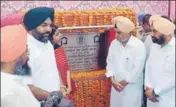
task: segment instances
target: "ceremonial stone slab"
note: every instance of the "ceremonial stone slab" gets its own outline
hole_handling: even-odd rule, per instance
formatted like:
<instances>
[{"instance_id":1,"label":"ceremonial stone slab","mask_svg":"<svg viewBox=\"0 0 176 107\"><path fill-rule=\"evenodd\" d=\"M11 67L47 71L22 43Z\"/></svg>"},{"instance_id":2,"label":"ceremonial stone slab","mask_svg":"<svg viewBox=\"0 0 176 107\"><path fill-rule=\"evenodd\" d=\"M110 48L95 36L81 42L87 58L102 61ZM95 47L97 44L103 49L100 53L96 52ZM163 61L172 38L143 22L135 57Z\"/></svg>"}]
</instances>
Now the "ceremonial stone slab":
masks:
<instances>
[{"instance_id":1,"label":"ceremonial stone slab","mask_svg":"<svg viewBox=\"0 0 176 107\"><path fill-rule=\"evenodd\" d=\"M60 43L64 48L67 55L68 61L70 65L71 71L89 71L94 70L98 68L98 58L99 42L99 38L100 34L96 32L91 32L87 33L73 33L63 34L63 36Z\"/></svg>"}]
</instances>

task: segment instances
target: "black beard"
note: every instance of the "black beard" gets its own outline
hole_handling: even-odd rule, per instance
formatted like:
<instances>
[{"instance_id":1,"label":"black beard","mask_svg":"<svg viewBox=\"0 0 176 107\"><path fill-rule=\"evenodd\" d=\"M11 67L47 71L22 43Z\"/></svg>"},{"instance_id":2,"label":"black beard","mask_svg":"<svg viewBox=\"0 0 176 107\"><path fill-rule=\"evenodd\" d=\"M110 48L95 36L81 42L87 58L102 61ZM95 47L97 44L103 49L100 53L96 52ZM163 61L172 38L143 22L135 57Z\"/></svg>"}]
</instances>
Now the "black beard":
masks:
<instances>
[{"instance_id":1,"label":"black beard","mask_svg":"<svg viewBox=\"0 0 176 107\"><path fill-rule=\"evenodd\" d=\"M35 30L32 32L32 34L35 38L41 42L46 43L48 42L50 38L49 37L50 32L47 32L43 34L40 33Z\"/></svg>"},{"instance_id":2,"label":"black beard","mask_svg":"<svg viewBox=\"0 0 176 107\"><path fill-rule=\"evenodd\" d=\"M154 38L156 37L152 37L153 44L154 43L158 43L156 44L162 45L166 42L165 41L164 35L162 35L158 38L160 39Z\"/></svg>"},{"instance_id":3,"label":"black beard","mask_svg":"<svg viewBox=\"0 0 176 107\"><path fill-rule=\"evenodd\" d=\"M31 70L26 60L26 63L22 65L19 60L18 63L17 63L15 71L16 75L24 76L28 76L31 75Z\"/></svg>"},{"instance_id":4,"label":"black beard","mask_svg":"<svg viewBox=\"0 0 176 107\"><path fill-rule=\"evenodd\" d=\"M40 36L42 37L38 40L44 43L48 43L49 39L49 37L47 36Z\"/></svg>"}]
</instances>

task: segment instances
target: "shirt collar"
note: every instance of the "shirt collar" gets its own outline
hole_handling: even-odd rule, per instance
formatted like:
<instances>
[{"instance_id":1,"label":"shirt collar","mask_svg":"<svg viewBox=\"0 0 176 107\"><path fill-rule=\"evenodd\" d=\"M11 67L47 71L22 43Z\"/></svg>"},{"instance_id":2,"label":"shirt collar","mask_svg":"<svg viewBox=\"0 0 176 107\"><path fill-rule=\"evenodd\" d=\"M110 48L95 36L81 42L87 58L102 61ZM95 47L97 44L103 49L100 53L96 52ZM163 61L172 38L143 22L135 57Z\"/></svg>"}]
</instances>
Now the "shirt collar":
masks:
<instances>
[{"instance_id":1,"label":"shirt collar","mask_svg":"<svg viewBox=\"0 0 176 107\"><path fill-rule=\"evenodd\" d=\"M173 35L172 38L167 45L170 46L175 46L175 37Z\"/></svg>"},{"instance_id":2,"label":"shirt collar","mask_svg":"<svg viewBox=\"0 0 176 107\"><path fill-rule=\"evenodd\" d=\"M34 37L32 37L34 36L28 33L27 36L29 38L26 38L30 40L28 41L31 41L36 44L40 46L41 45L45 45L49 43L43 43L38 40ZM49 40L48 42L50 42Z\"/></svg>"},{"instance_id":3,"label":"shirt collar","mask_svg":"<svg viewBox=\"0 0 176 107\"><path fill-rule=\"evenodd\" d=\"M126 45L127 46L134 47L135 45L135 43L134 38L135 38L132 34Z\"/></svg>"},{"instance_id":4,"label":"shirt collar","mask_svg":"<svg viewBox=\"0 0 176 107\"><path fill-rule=\"evenodd\" d=\"M1 71L1 76L6 77L8 79L9 79L13 80L19 78L17 77L19 76L15 75Z\"/></svg>"}]
</instances>

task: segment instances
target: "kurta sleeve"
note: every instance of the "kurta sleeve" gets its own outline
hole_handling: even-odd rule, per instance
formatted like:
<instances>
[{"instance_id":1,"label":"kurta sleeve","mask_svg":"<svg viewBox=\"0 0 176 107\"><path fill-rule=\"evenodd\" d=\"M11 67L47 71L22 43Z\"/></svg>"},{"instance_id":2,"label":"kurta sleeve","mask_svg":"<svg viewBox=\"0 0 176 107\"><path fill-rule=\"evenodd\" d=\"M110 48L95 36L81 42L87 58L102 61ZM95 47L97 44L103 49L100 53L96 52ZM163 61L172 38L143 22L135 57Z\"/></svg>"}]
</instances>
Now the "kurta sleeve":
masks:
<instances>
[{"instance_id":1,"label":"kurta sleeve","mask_svg":"<svg viewBox=\"0 0 176 107\"><path fill-rule=\"evenodd\" d=\"M32 77L30 76L21 76L21 78L24 84L28 85L33 84Z\"/></svg>"},{"instance_id":2,"label":"kurta sleeve","mask_svg":"<svg viewBox=\"0 0 176 107\"><path fill-rule=\"evenodd\" d=\"M166 82L161 86L154 89L155 93L158 95L162 93L164 93L175 88L175 78L175 77L168 80L166 80ZM175 74L174 73L174 75L175 75Z\"/></svg>"},{"instance_id":3,"label":"kurta sleeve","mask_svg":"<svg viewBox=\"0 0 176 107\"><path fill-rule=\"evenodd\" d=\"M166 72L170 72L172 73L167 76L169 76L168 79L164 80L163 84L160 84L160 86L155 88L154 90L157 95L162 94L171 90L175 88L175 57L174 59L175 55L172 60L171 58L172 62L171 60L170 63L172 66L170 66L169 70L170 68L170 71L166 71Z\"/></svg>"},{"instance_id":4,"label":"kurta sleeve","mask_svg":"<svg viewBox=\"0 0 176 107\"><path fill-rule=\"evenodd\" d=\"M105 73L106 77L108 77L115 76L113 74L114 70L113 65L113 47L114 43L112 42L109 48L109 50L108 55L106 60L107 64L106 69L106 75Z\"/></svg>"},{"instance_id":5,"label":"kurta sleeve","mask_svg":"<svg viewBox=\"0 0 176 107\"><path fill-rule=\"evenodd\" d=\"M146 57L146 50L144 44L141 44L140 47L135 47L136 49L135 48L134 61L131 63L133 63L133 67L131 72L129 73L125 79L128 83L135 83L140 80L138 79L143 75L144 65Z\"/></svg>"}]
</instances>

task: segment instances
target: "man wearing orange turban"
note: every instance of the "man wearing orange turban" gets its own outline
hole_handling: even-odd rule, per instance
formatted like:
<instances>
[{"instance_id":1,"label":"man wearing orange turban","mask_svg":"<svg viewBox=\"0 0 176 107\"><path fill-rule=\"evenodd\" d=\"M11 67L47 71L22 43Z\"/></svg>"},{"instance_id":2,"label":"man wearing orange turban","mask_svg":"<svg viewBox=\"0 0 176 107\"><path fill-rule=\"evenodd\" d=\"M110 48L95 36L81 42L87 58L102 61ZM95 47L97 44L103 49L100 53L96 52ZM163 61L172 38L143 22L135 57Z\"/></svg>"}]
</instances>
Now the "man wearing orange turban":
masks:
<instances>
[{"instance_id":1,"label":"man wearing orange turban","mask_svg":"<svg viewBox=\"0 0 176 107\"><path fill-rule=\"evenodd\" d=\"M145 72L145 93L150 101L154 102L154 103L158 104L158 107L175 107L175 37L173 36L174 34L175 26L173 23L166 19L159 16L151 16L150 21L150 23L152 31L152 39L154 43L152 46L150 54L148 59L146 63ZM151 107L149 104L148 107Z\"/></svg>"},{"instance_id":2,"label":"man wearing orange turban","mask_svg":"<svg viewBox=\"0 0 176 107\"><path fill-rule=\"evenodd\" d=\"M27 51L28 53L27 46L27 33L25 29L22 25L18 24L19 25L15 25L5 26L1 28L1 107L40 107L40 105L27 86L24 85L20 80L20 76L17 76L19 73L25 75L29 75L30 73L29 67L26 65L28 60ZM24 67L25 65L25 68L29 68L28 69L24 69Z\"/></svg>"},{"instance_id":3,"label":"man wearing orange turban","mask_svg":"<svg viewBox=\"0 0 176 107\"><path fill-rule=\"evenodd\" d=\"M131 35L132 32L135 28L134 23L129 19L125 17L121 16L118 16L113 19L113 23L115 28L116 35L116 39L113 40L110 45L107 59L107 63L106 70L107 68L106 76L110 78L112 83L110 103L110 107L141 107L142 103L143 81L143 71L146 54L145 48L144 44L140 40Z\"/></svg>"}]
</instances>

